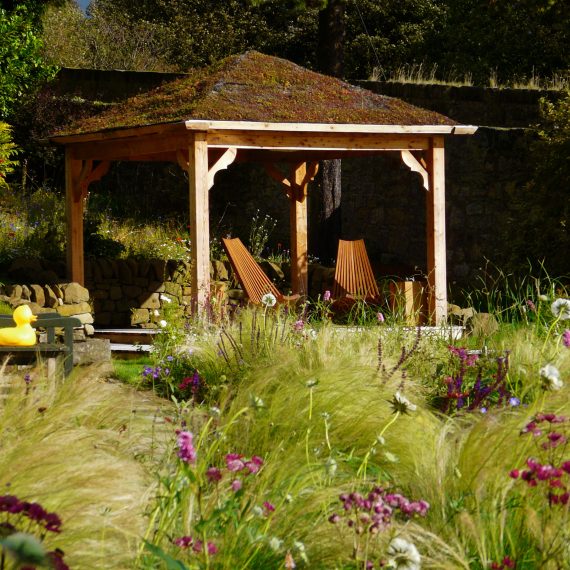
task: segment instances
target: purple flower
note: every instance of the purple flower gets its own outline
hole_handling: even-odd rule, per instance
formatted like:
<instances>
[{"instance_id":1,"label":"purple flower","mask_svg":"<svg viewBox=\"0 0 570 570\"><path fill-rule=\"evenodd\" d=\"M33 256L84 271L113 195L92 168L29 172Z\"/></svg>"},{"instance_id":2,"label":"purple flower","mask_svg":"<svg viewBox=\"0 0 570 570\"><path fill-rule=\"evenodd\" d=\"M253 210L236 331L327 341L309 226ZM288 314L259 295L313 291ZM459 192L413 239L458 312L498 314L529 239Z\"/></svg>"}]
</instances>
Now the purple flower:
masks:
<instances>
[{"instance_id":1,"label":"purple flower","mask_svg":"<svg viewBox=\"0 0 570 570\"><path fill-rule=\"evenodd\" d=\"M193 445L193 433L186 431L177 431L178 439L178 448L179 446L178 456L181 460L189 464L194 463L196 459L196 451Z\"/></svg>"},{"instance_id":2,"label":"purple flower","mask_svg":"<svg viewBox=\"0 0 570 570\"><path fill-rule=\"evenodd\" d=\"M218 482L222 479L222 475L221 470L215 467L210 467L206 472L206 476L209 482L214 483Z\"/></svg>"},{"instance_id":3,"label":"purple flower","mask_svg":"<svg viewBox=\"0 0 570 570\"><path fill-rule=\"evenodd\" d=\"M525 301L528 307L532 312L536 312L536 307L533 301L529 299Z\"/></svg>"},{"instance_id":4,"label":"purple flower","mask_svg":"<svg viewBox=\"0 0 570 570\"><path fill-rule=\"evenodd\" d=\"M230 487L233 492L238 492L242 487L242 482L240 479L236 479L231 483Z\"/></svg>"},{"instance_id":5,"label":"purple flower","mask_svg":"<svg viewBox=\"0 0 570 570\"><path fill-rule=\"evenodd\" d=\"M235 472L239 472L245 468L245 464L242 460L243 456L235 453L231 453L226 455L226 464L229 471Z\"/></svg>"},{"instance_id":6,"label":"purple flower","mask_svg":"<svg viewBox=\"0 0 570 570\"><path fill-rule=\"evenodd\" d=\"M519 398L515 397L511 397L509 400L509 405L513 407L519 406L520 404L521 403Z\"/></svg>"},{"instance_id":7,"label":"purple flower","mask_svg":"<svg viewBox=\"0 0 570 570\"><path fill-rule=\"evenodd\" d=\"M208 542L207 545L207 551L210 556L213 555L214 555L218 552L218 548L217 547L214 543L210 542Z\"/></svg>"},{"instance_id":8,"label":"purple flower","mask_svg":"<svg viewBox=\"0 0 570 570\"><path fill-rule=\"evenodd\" d=\"M304 328L304 321L300 319L295 322L293 326L294 330L298 332L302 331Z\"/></svg>"},{"instance_id":9,"label":"purple flower","mask_svg":"<svg viewBox=\"0 0 570 570\"><path fill-rule=\"evenodd\" d=\"M383 323L385 320L384 315L380 312L378 312L377 315L377 319L379 323Z\"/></svg>"},{"instance_id":10,"label":"purple flower","mask_svg":"<svg viewBox=\"0 0 570 570\"><path fill-rule=\"evenodd\" d=\"M563 333L562 336L562 341L563 343L566 348L570 348L570 329L566 329Z\"/></svg>"},{"instance_id":11,"label":"purple flower","mask_svg":"<svg viewBox=\"0 0 570 570\"><path fill-rule=\"evenodd\" d=\"M275 506L271 503L267 501L266 500L263 504L266 516L275 511Z\"/></svg>"},{"instance_id":12,"label":"purple flower","mask_svg":"<svg viewBox=\"0 0 570 570\"><path fill-rule=\"evenodd\" d=\"M250 473L254 474L258 472L263 464L263 459L258 456L253 456L250 461L246 461L245 463L245 467Z\"/></svg>"},{"instance_id":13,"label":"purple flower","mask_svg":"<svg viewBox=\"0 0 570 570\"><path fill-rule=\"evenodd\" d=\"M173 543L181 548L187 548L193 544L193 538L190 536L182 536L184 537L177 538L173 540Z\"/></svg>"},{"instance_id":14,"label":"purple flower","mask_svg":"<svg viewBox=\"0 0 570 570\"><path fill-rule=\"evenodd\" d=\"M323 295L323 301L329 301L331 298L331 294L330 290L326 290Z\"/></svg>"}]
</instances>

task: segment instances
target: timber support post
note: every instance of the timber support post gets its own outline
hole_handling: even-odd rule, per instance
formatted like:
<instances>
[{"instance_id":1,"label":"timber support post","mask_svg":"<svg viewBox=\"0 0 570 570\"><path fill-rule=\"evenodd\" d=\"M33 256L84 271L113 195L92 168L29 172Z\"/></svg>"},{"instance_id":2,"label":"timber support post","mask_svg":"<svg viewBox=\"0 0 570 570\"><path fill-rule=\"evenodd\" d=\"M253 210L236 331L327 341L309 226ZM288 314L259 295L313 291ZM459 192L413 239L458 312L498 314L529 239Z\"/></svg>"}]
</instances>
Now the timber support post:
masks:
<instances>
[{"instance_id":1,"label":"timber support post","mask_svg":"<svg viewBox=\"0 0 570 570\"><path fill-rule=\"evenodd\" d=\"M435 136L430 139L430 147L427 153L427 169L429 181L429 190L426 194L427 267L428 291L428 313L431 324L438 325L446 324L447 316L447 283L446 258L445 195L445 164L444 141L443 136Z\"/></svg>"},{"instance_id":2,"label":"timber support post","mask_svg":"<svg viewBox=\"0 0 570 570\"><path fill-rule=\"evenodd\" d=\"M208 146L206 133L196 132L188 147L188 171L189 177L191 256L192 268L192 313L197 314L203 313L210 294L209 210L208 192L209 188L208 173Z\"/></svg>"}]
</instances>

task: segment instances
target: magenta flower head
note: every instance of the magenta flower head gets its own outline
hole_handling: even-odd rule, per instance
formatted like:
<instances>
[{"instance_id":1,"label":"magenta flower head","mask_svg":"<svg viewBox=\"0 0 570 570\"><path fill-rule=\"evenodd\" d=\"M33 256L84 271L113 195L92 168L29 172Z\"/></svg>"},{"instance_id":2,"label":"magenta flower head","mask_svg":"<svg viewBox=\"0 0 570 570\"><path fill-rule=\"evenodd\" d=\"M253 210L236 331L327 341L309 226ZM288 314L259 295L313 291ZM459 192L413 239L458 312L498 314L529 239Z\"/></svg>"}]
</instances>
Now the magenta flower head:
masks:
<instances>
[{"instance_id":1,"label":"magenta flower head","mask_svg":"<svg viewBox=\"0 0 570 570\"><path fill-rule=\"evenodd\" d=\"M379 312L377 314L377 319L379 323L383 323L385 320L383 313Z\"/></svg>"},{"instance_id":2,"label":"magenta flower head","mask_svg":"<svg viewBox=\"0 0 570 570\"><path fill-rule=\"evenodd\" d=\"M214 483L218 482L222 479L222 475L221 470L215 467L210 467L206 472L206 476L209 482Z\"/></svg>"},{"instance_id":3,"label":"magenta flower head","mask_svg":"<svg viewBox=\"0 0 570 570\"><path fill-rule=\"evenodd\" d=\"M187 548L193 544L193 538L190 536L184 536L175 539L174 538L173 543L181 548Z\"/></svg>"},{"instance_id":4,"label":"magenta flower head","mask_svg":"<svg viewBox=\"0 0 570 570\"><path fill-rule=\"evenodd\" d=\"M246 469L251 473L254 474L258 472L263 464L263 460L261 457L257 456L253 456L249 462L248 460L245 464Z\"/></svg>"},{"instance_id":5,"label":"magenta flower head","mask_svg":"<svg viewBox=\"0 0 570 570\"><path fill-rule=\"evenodd\" d=\"M242 482L240 479L236 479L231 483L230 487L233 492L238 492L242 487Z\"/></svg>"},{"instance_id":6,"label":"magenta flower head","mask_svg":"<svg viewBox=\"0 0 570 570\"><path fill-rule=\"evenodd\" d=\"M293 326L293 329L298 332L302 331L304 328L304 321L301 319L295 322Z\"/></svg>"},{"instance_id":7,"label":"magenta flower head","mask_svg":"<svg viewBox=\"0 0 570 570\"><path fill-rule=\"evenodd\" d=\"M562 340L563 344L566 348L570 348L570 329L566 329L563 333L562 336Z\"/></svg>"},{"instance_id":8,"label":"magenta flower head","mask_svg":"<svg viewBox=\"0 0 570 570\"><path fill-rule=\"evenodd\" d=\"M267 501L266 500L263 504L263 505L265 512L266 515L269 515L270 513L275 511L275 506L271 503Z\"/></svg>"},{"instance_id":9,"label":"magenta flower head","mask_svg":"<svg viewBox=\"0 0 570 570\"><path fill-rule=\"evenodd\" d=\"M186 463L190 464L195 462L196 458L196 451L193 445L193 433L186 431L177 431L178 440L177 440L179 449L178 452L178 457Z\"/></svg>"},{"instance_id":10,"label":"magenta flower head","mask_svg":"<svg viewBox=\"0 0 570 570\"><path fill-rule=\"evenodd\" d=\"M242 460L243 456L239 454L232 453L226 455L226 464L229 471L235 472L239 472L245 468L245 464Z\"/></svg>"},{"instance_id":11,"label":"magenta flower head","mask_svg":"<svg viewBox=\"0 0 570 570\"><path fill-rule=\"evenodd\" d=\"M326 290L323 295L323 301L329 301L331 298L331 294L330 290Z\"/></svg>"}]
</instances>

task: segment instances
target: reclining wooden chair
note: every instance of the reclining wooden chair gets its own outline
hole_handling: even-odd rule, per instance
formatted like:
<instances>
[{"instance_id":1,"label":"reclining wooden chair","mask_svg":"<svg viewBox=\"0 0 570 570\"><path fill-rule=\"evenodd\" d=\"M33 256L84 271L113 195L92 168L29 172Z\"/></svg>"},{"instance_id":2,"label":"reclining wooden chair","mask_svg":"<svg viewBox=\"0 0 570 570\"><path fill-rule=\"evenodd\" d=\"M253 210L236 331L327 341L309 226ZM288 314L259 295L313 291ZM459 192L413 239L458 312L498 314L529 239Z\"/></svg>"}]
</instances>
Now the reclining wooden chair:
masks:
<instances>
[{"instance_id":1,"label":"reclining wooden chair","mask_svg":"<svg viewBox=\"0 0 570 570\"><path fill-rule=\"evenodd\" d=\"M270 293L275 296L277 303L292 303L298 300L300 296L298 295L287 296L280 293L272 281L266 275L239 238L222 238L223 245L236 277L241 286L248 298L250 303L260 305L265 294Z\"/></svg>"},{"instance_id":2,"label":"reclining wooden chair","mask_svg":"<svg viewBox=\"0 0 570 570\"><path fill-rule=\"evenodd\" d=\"M381 303L380 293L372 270L363 239L353 241L339 240L334 280L332 294L332 298L335 304L340 307L348 307L357 300L361 300L371 303Z\"/></svg>"}]
</instances>

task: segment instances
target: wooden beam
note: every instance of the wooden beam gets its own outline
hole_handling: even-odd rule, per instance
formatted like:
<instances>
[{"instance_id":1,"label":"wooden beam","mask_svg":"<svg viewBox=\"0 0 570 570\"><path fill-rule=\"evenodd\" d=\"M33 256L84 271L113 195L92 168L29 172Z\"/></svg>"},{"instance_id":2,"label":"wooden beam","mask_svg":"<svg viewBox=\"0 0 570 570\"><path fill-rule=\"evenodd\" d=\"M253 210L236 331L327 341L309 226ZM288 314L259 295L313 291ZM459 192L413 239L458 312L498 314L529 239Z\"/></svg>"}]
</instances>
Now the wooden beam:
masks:
<instances>
[{"instance_id":1,"label":"wooden beam","mask_svg":"<svg viewBox=\"0 0 570 570\"><path fill-rule=\"evenodd\" d=\"M270 177L280 184L284 190L288 198L292 198L297 200L302 201L306 195L308 183L313 180L317 173L319 166L318 162L300 162L296 164L292 164L289 176L285 174L273 163L267 161L264 165L266 170ZM305 173L303 178L300 183L296 182L297 172L305 164Z\"/></svg>"},{"instance_id":2,"label":"wooden beam","mask_svg":"<svg viewBox=\"0 0 570 570\"><path fill-rule=\"evenodd\" d=\"M401 150L401 156L402 160L407 167L413 172L417 172L422 177L423 183L423 187L427 190L429 190L429 180L428 173L425 167L426 165L425 161L420 161L413 155L411 151L405 150Z\"/></svg>"},{"instance_id":3,"label":"wooden beam","mask_svg":"<svg viewBox=\"0 0 570 570\"><path fill-rule=\"evenodd\" d=\"M370 133L393 134L450 134L459 128L476 130L476 127L461 125L396 125L374 124L316 123L301 123L293 122L281 123L275 122L204 120L186 120L185 125L188 130L208 131L210 133L214 131L235 130L291 132L293 131L309 133Z\"/></svg>"},{"instance_id":4,"label":"wooden beam","mask_svg":"<svg viewBox=\"0 0 570 570\"><path fill-rule=\"evenodd\" d=\"M233 146L238 148L259 149L294 150L334 150L338 151L361 150L427 150L429 146L429 137L421 134L411 135L403 134L397 135L361 133L323 133L232 131L217 131L208 134L208 143L210 147L228 147Z\"/></svg>"},{"instance_id":5,"label":"wooden beam","mask_svg":"<svg viewBox=\"0 0 570 570\"><path fill-rule=\"evenodd\" d=\"M107 140L79 143L71 145L73 157L77 159L94 160L111 160L128 159L132 157L143 155L161 154L167 152L175 151L182 148L187 148L189 136L187 132L180 134L152 134L114 140Z\"/></svg>"},{"instance_id":6,"label":"wooden beam","mask_svg":"<svg viewBox=\"0 0 570 570\"><path fill-rule=\"evenodd\" d=\"M188 163L190 206L190 224L192 275L192 310L195 314L204 315L210 291L209 213L208 190L208 146L205 133L196 132L188 147Z\"/></svg>"},{"instance_id":7,"label":"wooden beam","mask_svg":"<svg viewBox=\"0 0 570 570\"><path fill-rule=\"evenodd\" d=\"M445 195L445 167L444 140L442 136L436 136L431 139L430 148L427 154L427 169L429 180L429 190L426 194L427 263L428 279L428 313L430 321L436 325L445 324L447 317L447 283L446 260Z\"/></svg>"},{"instance_id":8,"label":"wooden beam","mask_svg":"<svg viewBox=\"0 0 570 570\"><path fill-rule=\"evenodd\" d=\"M302 190L298 194L293 191L290 200L290 220L291 242L291 285L293 294L298 294L305 297L308 293L308 233L307 229L308 219L306 192L306 188L308 183L307 176L307 166L305 162L296 167L291 176L291 181Z\"/></svg>"},{"instance_id":9,"label":"wooden beam","mask_svg":"<svg viewBox=\"0 0 570 570\"><path fill-rule=\"evenodd\" d=\"M83 225L83 205L84 197L80 182L82 171L85 171L84 166L80 160L73 159L70 150L66 149L65 163L66 213L66 222L67 238L66 247L67 269L67 276L70 281L84 285L84 248Z\"/></svg>"}]
</instances>

